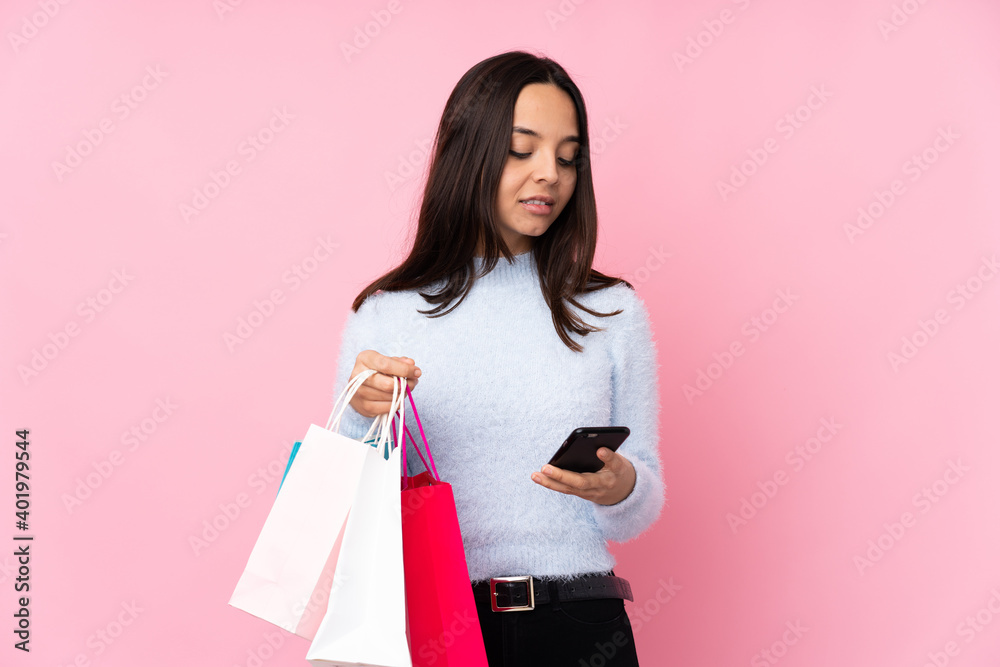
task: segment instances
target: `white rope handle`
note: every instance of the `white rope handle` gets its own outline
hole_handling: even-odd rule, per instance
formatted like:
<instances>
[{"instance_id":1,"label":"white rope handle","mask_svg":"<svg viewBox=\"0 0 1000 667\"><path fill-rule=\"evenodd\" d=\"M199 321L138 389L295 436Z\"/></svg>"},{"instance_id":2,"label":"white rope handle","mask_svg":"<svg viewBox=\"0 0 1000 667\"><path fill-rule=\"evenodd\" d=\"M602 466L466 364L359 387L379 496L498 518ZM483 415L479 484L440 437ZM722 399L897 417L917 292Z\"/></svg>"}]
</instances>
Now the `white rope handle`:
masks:
<instances>
[{"instance_id":1,"label":"white rope handle","mask_svg":"<svg viewBox=\"0 0 1000 667\"><path fill-rule=\"evenodd\" d=\"M378 426L375 439L374 446L379 453L385 456L383 450L388 440L389 431L386 425L386 420L392 413L397 400L398 388L393 377L393 396L390 404L390 408L388 413L377 415L376 422Z\"/></svg>"},{"instance_id":2,"label":"white rope handle","mask_svg":"<svg viewBox=\"0 0 1000 667\"><path fill-rule=\"evenodd\" d=\"M406 382L405 378L393 376L393 396L388 413L377 416L376 421L378 425L377 438L375 446L386 459L392 448L391 428L394 415L399 411L400 417L400 422L397 432L397 438L396 442L405 445L403 438L405 418Z\"/></svg>"},{"instance_id":3,"label":"white rope handle","mask_svg":"<svg viewBox=\"0 0 1000 667\"><path fill-rule=\"evenodd\" d=\"M339 433L340 423L344 412L352 399L361 386L366 380L377 372L375 369L365 369L349 381L335 403L325 429ZM341 406L338 414L338 405Z\"/></svg>"},{"instance_id":4,"label":"white rope handle","mask_svg":"<svg viewBox=\"0 0 1000 667\"><path fill-rule=\"evenodd\" d=\"M400 377L399 406L400 422L398 427L396 440L397 446L401 446L405 448L406 444L404 433L405 410L406 392L407 382L404 377ZM388 423L391 429L393 411L387 415L389 418Z\"/></svg>"},{"instance_id":5,"label":"white rope handle","mask_svg":"<svg viewBox=\"0 0 1000 667\"><path fill-rule=\"evenodd\" d=\"M406 444L403 439L405 414L406 379L393 375L393 397L388 413L376 416L361 442L368 442L374 432L376 436L374 445L386 459L392 448L391 428L393 417L396 412L400 412L400 422L398 432L397 442ZM335 403L325 429L338 433L344 412L363 383L370 377L379 371L372 369L365 369L350 380Z\"/></svg>"}]
</instances>

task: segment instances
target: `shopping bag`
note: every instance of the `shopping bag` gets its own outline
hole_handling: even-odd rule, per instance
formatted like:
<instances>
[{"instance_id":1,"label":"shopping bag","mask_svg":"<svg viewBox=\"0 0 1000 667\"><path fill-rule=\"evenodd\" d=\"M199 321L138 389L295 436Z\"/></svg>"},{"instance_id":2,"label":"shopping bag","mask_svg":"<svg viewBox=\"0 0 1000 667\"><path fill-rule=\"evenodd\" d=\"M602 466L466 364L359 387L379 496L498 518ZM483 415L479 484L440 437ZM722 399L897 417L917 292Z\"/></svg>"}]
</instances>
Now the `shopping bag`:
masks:
<instances>
[{"instance_id":1,"label":"shopping bag","mask_svg":"<svg viewBox=\"0 0 1000 667\"><path fill-rule=\"evenodd\" d=\"M294 464L290 461L276 498L229 602L233 606L307 639L313 637L325 611L338 551L338 544L360 478L365 457L372 446L339 434L339 427L343 413L361 384L376 371L368 369L353 378L336 401L326 428L312 424L294 454ZM367 441L372 433L380 424L377 417L363 440Z\"/></svg>"},{"instance_id":2,"label":"shopping bag","mask_svg":"<svg viewBox=\"0 0 1000 667\"><path fill-rule=\"evenodd\" d=\"M326 612L305 657L314 666L412 667L406 635L406 613L400 505L400 481L401 467L400 448L392 448L392 414L400 410L400 430L404 427L403 409L405 394L394 383L394 394L389 413L380 416L379 435L374 446L367 449L360 479L346 524ZM405 388L406 378L396 378Z\"/></svg>"},{"instance_id":3,"label":"shopping bag","mask_svg":"<svg viewBox=\"0 0 1000 667\"><path fill-rule=\"evenodd\" d=\"M401 498L401 510L407 614L411 655L415 667L434 666L447 667L488 667L483 638L471 584L451 485L439 478L411 393L406 389L427 455L424 460L419 445L406 429L427 470L413 477L405 477ZM405 474L405 446L403 450L403 469Z\"/></svg>"}]
</instances>

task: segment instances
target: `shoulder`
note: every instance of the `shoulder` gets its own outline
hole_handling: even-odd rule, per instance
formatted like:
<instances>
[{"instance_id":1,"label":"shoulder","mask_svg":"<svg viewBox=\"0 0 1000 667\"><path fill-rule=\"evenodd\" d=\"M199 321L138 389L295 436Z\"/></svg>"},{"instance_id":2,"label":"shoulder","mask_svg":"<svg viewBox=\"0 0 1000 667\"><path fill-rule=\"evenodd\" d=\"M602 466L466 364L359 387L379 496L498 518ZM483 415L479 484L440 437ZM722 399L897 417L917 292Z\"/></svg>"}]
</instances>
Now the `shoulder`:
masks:
<instances>
[{"instance_id":1,"label":"shoulder","mask_svg":"<svg viewBox=\"0 0 1000 667\"><path fill-rule=\"evenodd\" d=\"M416 290L403 290L401 291L378 291L368 296L359 307L355 315L364 318L370 318L391 316L396 313L408 312L421 303L425 303Z\"/></svg>"},{"instance_id":2,"label":"shoulder","mask_svg":"<svg viewBox=\"0 0 1000 667\"><path fill-rule=\"evenodd\" d=\"M598 297L593 305L587 306L598 312L607 313L620 311L617 315L606 317L588 316L588 321L604 330L613 364L625 366L646 365L653 368L658 366L658 345L647 304L632 288L624 284L617 284L590 294Z\"/></svg>"},{"instance_id":3,"label":"shoulder","mask_svg":"<svg viewBox=\"0 0 1000 667\"><path fill-rule=\"evenodd\" d=\"M599 326L606 328L610 331L630 331L649 328L649 310L644 300L638 295L634 289L623 283L619 283L596 291L582 294L577 297L577 301L589 308L604 313L621 311L619 314L605 318L596 318Z\"/></svg>"}]
</instances>

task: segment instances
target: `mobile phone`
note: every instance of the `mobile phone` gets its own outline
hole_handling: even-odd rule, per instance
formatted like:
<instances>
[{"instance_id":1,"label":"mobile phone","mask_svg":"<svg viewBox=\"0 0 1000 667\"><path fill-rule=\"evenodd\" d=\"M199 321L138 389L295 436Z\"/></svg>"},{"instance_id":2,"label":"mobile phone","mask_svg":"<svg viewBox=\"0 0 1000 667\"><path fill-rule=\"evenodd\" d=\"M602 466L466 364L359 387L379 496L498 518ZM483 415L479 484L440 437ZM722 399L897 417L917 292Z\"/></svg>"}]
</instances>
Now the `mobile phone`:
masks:
<instances>
[{"instance_id":1,"label":"mobile phone","mask_svg":"<svg viewBox=\"0 0 1000 667\"><path fill-rule=\"evenodd\" d=\"M583 427L575 429L563 443L548 463L555 467L580 473L596 472L604 466L604 462L597 456L597 450L604 446L615 452L629 435L630 431L627 427L619 426L607 427Z\"/></svg>"}]
</instances>

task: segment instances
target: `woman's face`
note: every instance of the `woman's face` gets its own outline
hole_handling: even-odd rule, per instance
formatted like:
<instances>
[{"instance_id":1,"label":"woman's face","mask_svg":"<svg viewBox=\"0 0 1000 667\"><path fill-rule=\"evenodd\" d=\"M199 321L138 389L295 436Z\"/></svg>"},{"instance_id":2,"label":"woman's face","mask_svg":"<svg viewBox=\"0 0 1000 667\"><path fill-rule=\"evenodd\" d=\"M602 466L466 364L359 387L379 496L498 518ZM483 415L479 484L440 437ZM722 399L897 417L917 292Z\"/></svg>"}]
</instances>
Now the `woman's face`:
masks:
<instances>
[{"instance_id":1,"label":"woman's face","mask_svg":"<svg viewBox=\"0 0 1000 667\"><path fill-rule=\"evenodd\" d=\"M574 192L577 175L575 161L580 145L576 111L570 96L555 85L535 83L523 87L515 104L510 150L500 179L496 207L502 235L511 251L516 254L530 251L535 237L542 235L561 213ZM528 201L539 198L541 202Z\"/></svg>"}]
</instances>

